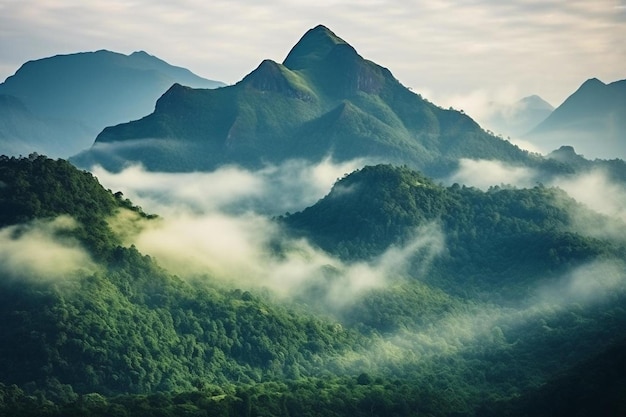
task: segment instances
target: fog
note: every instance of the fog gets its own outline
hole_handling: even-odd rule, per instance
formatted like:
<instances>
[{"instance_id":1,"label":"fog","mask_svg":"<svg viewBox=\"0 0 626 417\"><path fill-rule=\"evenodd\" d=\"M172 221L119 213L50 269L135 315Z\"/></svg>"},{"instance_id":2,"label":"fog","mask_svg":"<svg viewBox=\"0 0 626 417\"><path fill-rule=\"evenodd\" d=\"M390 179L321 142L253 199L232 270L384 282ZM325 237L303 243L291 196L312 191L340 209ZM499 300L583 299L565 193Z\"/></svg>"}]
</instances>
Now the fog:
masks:
<instances>
[{"instance_id":1,"label":"fog","mask_svg":"<svg viewBox=\"0 0 626 417\"><path fill-rule=\"evenodd\" d=\"M561 188L567 192L571 197L584 204L591 209L597 212L610 217L626 221L626 188L623 184L619 184L609 179L608 175L600 170L582 174L572 178L558 178L551 184Z\"/></svg>"},{"instance_id":2,"label":"fog","mask_svg":"<svg viewBox=\"0 0 626 417\"><path fill-rule=\"evenodd\" d=\"M575 175L565 176L558 176L544 182L544 186L557 187L563 190L571 197L582 205L582 207L572 207L564 202L555 201L555 204L562 204L568 207L572 230L586 236L624 241L626 237L626 185L612 180L601 168ZM500 161L462 159L459 163L459 169L445 181L449 183L460 183L486 190L491 186L507 185L519 188L526 188L536 186L542 178L539 173L530 168L513 166Z\"/></svg>"},{"instance_id":3,"label":"fog","mask_svg":"<svg viewBox=\"0 0 626 417\"><path fill-rule=\"evenodd\" d=\"M158 214L164 214L172 210L176 213L183 212L203 213L219 211L234 213L253 212L259 214L279 215L288 212L298 211L313 204L319 199L326 195L336 180L366 164L366 160L360 159L338 163L333 162L331 158L325 158L316 165L302 160L290 160L280 165L268 165L259 170L253 171L234 166L225 166L210 172L174 173L151 172L138 165L130 166L118 173L111 173L99 166L92 167L91 171L106 187L116 191L120 190L135 203Z\"/></svg>"},{"instance_id":4,"label":"fog","mask_svg":"<svg viewBox=\"0 0 626 417\"><path fill-rule=\"evenodd\" d=\"M543 154L547 154L565 145L572 146L576 153L590 160L599 159L626 159L626 145L623 140L624 123L623 118L616 113L608 114L603 118L591 119L590 121L582 119L574 121L569 125L547 130L534 131L527 135L523 136L526 140L532 142L534 148Z\"/></svg>"},{"instance_id":5,"label":"fog","mask_svg":"<svg viewBox=\"0 0 626 417\"><path fill-rule=\"evenodd\" d=\"M503 184L516 186L522 188L535 186L537 174L530 168L509 165L501 161L495 160L476 160L464 158L459 160L459 169L449 177L448 182L463 184L476 187L485 190L492 186L498 186Z\"/></svg>"},{"instance_id":6,"label":"fog","mask_svg":"<svg viewBox=\"0 0 626 417\"><path fill-rule=\"evenodd\" d=\"M549 282L540 282L531 289L531 295L524 299L519 307L507 307L495 304L481 303L468 303L441 315L425 326L413 329L405 328L376 341L364 358L351 358L356 366L366 363L372 368L387 369L391 366L426 366L441 360L443 366L451 366L446 358L462 355L483 357L495 351L508 352L517 349L523 350L555 330L549 323L560 323L568 328L554 333L552 337L563 337L573 330L591 332L602 331L601 325L589 327L590 323L603 319L584 312L607 302L620 302L626 295L626 265L621 261L597 260L578 267ZM611 341L599 339L584 342L593 345L601 346ZM569 334L569 338L582 336ZM570 355L576 355L574 347ZM554 352L560 351L555 345ZM550 355L545 350L543 355Z\"/></svg>"},{"instance_id":7,"label":"fog","mask_svg":"<svg viewBox=\"0 0 626 417\"><path fill-rule=\"evenodd\" d=\"M143 253L148 254L171 272L185 278L205 277L242 288L270 289L276 295L290 299L306 300L307 294L315 292L315 303L336 312L348 306L366 291L386 285L390 279L406 276L409 264L418 260L421 267L413 274L425 273L433 258L445 250L445 238L438 224L428 224L414 230L412 239L400 246L393 246L378 257L360 262L345 262L317 248L305 239L289 237L272 217L276 214L300 210L313 204L329 192L334 182L363 165L362 159L338 164L328 158L316 164L295 160L254 171L228 166L212 172L184 173L168 173L150 172L139 166L130 167L118 173L112 173L96 166L92 171L105 187L122 192L147 212L159 214L158 220L144 220L125 210L110 220L110 224L123 238L128 245L133 244Z\"/></svg>"},{"instance_id":8,"label":"fog","mask_svg":"<svg viewBox=\"0 0 626 417\"><path fill-rule=\"evenodd\" d=\"M496 93L483 89L479 89L460 94L450 95L446 96L436 95L429 91L422 91L422 94L430 99L432 96L432 101L439 104L443 107L452 107L458 110L462 110L469 115L480 124L488 129L493 128L488 125L489 120L499 111L504 108L512 108L512 104L518 101L522 93L514 85L510 85L499 88Z\"/></svg>"},{"instance_id":9,"label":"fog","mask_svg":"<svg viewBox=\"0 0 626 417\"><path fill-rule=\"evenodd\" d=\"M297 211L313 204L327 193L337 179L359 167L363 160L338 165L327 159L316 164L294 161L253 171L230 166L206 173L153 173L135 165L115 174L97 167L92 170L105 187L121 191L147 212L160 214L157 220L141 220L134 214L125 211L110 221L117 231L123 231L127 244L135 244L140 251L151 256L161 265L182 278L213 280L243 289L265 289L286 300L309 301L340 317L342 312L359 302L361 296L372 290L381 290L402 280L418 279L429 272L430 262L446 250L444 231L435 223L425 225L413 231L413 238L403 245L391 246L378 257L358 262L345 262L319 249L305 239L289 237L271 217L289 211ZM576 305L582 308L626 294L625 266L616 260L595 261L566 272L556 279L538 280L527 299L520 300L517 307L506 307L496 304L463 301L419 328L405 328L377 339L366 356L352 355L344 361L359 366L366 362L373 366L403 366L408 359L437 358L487 350L491 347L514 348L518 331L542 332L542 320L561 314ZM612 183L601 171L571 177L556 178L548 185L561 187L584 205L602 215L589 217L589 212L581 209L571 213L573 230L603 237L620 230L613 222L624 218L626 197L623 186ZM536 186L537 174L529 168L513 167L497 161L461 160L458 171L447 180L487 189L493 185L508 184L519 187Z\"/></svg>"},{"instance_id":10,"label":"fog","mask_svg":"<svg viewBox=\"0 0 626 417\"><path fill-rule=\"evenodd\" d=\"M77 225L73 219L67 216L61 216L51 220L37 220L24 224L6 227L0 230L0 277L19 280L56 281L75 278L96 270L96 266L92 261L86 250L74 239L68 236L66 232L73 230Z\"/></svg>"},{"instance_id":11,"label":"fog","mask_svg":"<svg viewBox=\"0 0 626 417\"><path fill-rule=\"evenodd\" d=\"M598 260L575 269L555 282L548 283L537 291L538 302L562 305L568 303L588 304L605 300L626 293L626 269L623 262L617 261Z\"/></svg>"},{"instance_id":12,"label":"fog","mask_svg":"<svg viewBox=\"0 0 626 417\"><path fill-rule=\"evenodd\" d=\"M429 224L415 231L415 239L400 247L390 247L381 257L358 263L348 264L319 249L306 240L287 237L272 217L286 212L302 210L327 194L335 181L363 164L362 159L339 164L325 158L316 165L298 160L254 171L232 166L223 167L213 172L173 173L150 172L139 166L130 167L118 173L111 173L97 166L92 171L106 188L120 190L135 203L141 205L146 212L159 214L159 220L144 221L125 211L110 223L129 245L134 244L143 252L156 258L159 263L180 276L208 276L244 287L269 288L284 296L293 296L324 282L324 296L330 304L339 305L347 299L346 294L355 294L384 285L388 278L407 275L406 262L417 256L424 267L421 271L412 268L412 274L425 273L433 257L445 251L445 234L436 224ZM601 172L597 171L573 177L556 178L548 185L560 187L586 207L603 215L598 217L583 209L576 209L570 213L572 230L589 236L622 239L626 226L626 188L613 183ZM493 185L507 184L519 187L533 187L536 183L537 174L530 168L510 166L501 162L463 159L459 165L459 170L447 180L486 189Z\"/></svg>"},{"instance_id":13,"label":"fog","mask_svg":"<svg viewBox=\"0 0 626 417\"><path fill-rule=\"evenodd\" d=\"M254 214L230 215L219 212L207 212L197 215L181 214L177 216L170 210L170 217L161 219L148 225L135 235L132 242L143 253L149 254L160 264L181 277L207 277L242 288L266 288L283 297L304 297L308 289L317 288L316 297L322 296L330 308L338 309L350 304L354 299L367 290L383 286L392 278L406 274L409 261L418 255L425 267L444 247L443 233L433 224L416 230L414 238L404 245L390 248L380 256L365 262L346 263L316 248L304 239L293 239L286 236L278 225L265 217Z\"/></svg>"}]
</instances>

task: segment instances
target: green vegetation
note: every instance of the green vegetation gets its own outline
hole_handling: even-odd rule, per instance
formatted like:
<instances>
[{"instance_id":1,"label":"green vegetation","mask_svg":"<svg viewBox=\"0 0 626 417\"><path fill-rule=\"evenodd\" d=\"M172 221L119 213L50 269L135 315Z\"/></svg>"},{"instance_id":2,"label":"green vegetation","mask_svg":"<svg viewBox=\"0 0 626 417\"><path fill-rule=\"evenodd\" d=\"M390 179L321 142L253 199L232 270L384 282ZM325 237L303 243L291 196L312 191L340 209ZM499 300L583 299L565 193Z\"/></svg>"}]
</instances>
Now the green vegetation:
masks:
<instances>
[{"instance_id":1,"label":"green vegetation","mask_svg":"<svg viewBox=\"0 0 626 417\"><path fill-rule=\"evenodd\" d=\"M332 322L302 315L241 290L220 288L199 282L191 284L168 274L134 248L123 247L104 220L118 210L133 208L130 203L104 190L90 174L78 171L65 161L53 161L40 155L27 159L4 158L0 169L3 186L0 190L4 217L4 225L33 218L71 215L81 222L74 236L85 244L94 258L101 261L101 270L94 273L78 272L79 277L40 282L8 279L8 271L1 283L1 316L8 319L1 322L0 369L5 382L23 385L32 384L45 388L52 381L61 381L80 393L95 391L107 394L191 388L194 379L220 384L228 381L257 382L263 379L315 374L320 366L330 367L344 350L357 348L363 342L354 332L346 331ZM32 253L32 262L36 263L40 254ZM19 209L25 214L10 217Z\"/></svg>"},{"instance_id":2,"label":"green vegetation","mask_svg":"<svg viewBox=\"0 0 626 417\"><path fill-rule=\"evenodd\" d=\"M115 194L105 191L91 174L85 171L80 172L68 162L63 160L52 161L44 156L32 154L28 159L0 156L0 227L23 223L38 219L52 219L58 216L69 215L78 221L79 228L72 233L91 250L93 256L104 259L110 252L110 246L120 243L111 231L106 220L118 210L125 209L134 211L144 217L151 217L144 214L140 208L135 206L120 193Z\"/></svg>"},{"instance_id":3,"label":"green vegetation","mask_svg":"<svg viewBox=\"0 0 626 417\"><path fill-rule=\"evenodd\" d=\"M428 275L422 278L427 282L459 295L476 297L480 294L503 295L518 298L535 279L553 277L599 257L626 259L626 246L624 241L618 242L590 237L577 230L572 220L572 214L580 212L587 213L589 221L608 222L606 218L591 213L559 189L538 185L530 189L517 189L505 186L492 188L486 192L456 184L446 188L434 183L426 177L405 167L379 165L366 167L338 181L328 195L313 206L281 220L298 233L305 235L324 249L348 260L367 259L379 255L391 245L405 244L413 238L419 227L431 223L439 226L445 235L446 254L434 260Z\"/></svg>"},{"instance_id":4,"label":"green vegetation","mask_svg":"<svg viewBox=\"0 0 626 417\"><path fill-rule=\"evenodd\" d=\"M278 220L294 234L307 237L358 271L375 270L391 244L400 252L425 233L428 237L404 268L391 268L381 284L354 294L346 287L335 306L325 296L341 278L341 270L328 265L317 282L309 282L291 299L278 299L268 290L255 290L219 283L210 277L175 277L133 246L123 246L121 236L107 223L122 211L130 210L149 224L152 218L121 195L102 188L91 174L77 170L65 161L34 155L28 158L0 158L0 336L0 415L23 416L234 416L349 416L482 416L569 415L573 405L589 414L606 415L624 409L623 329L626 324L623 240L591 238L575 228L570 214L584 209L561 191L539 185L531 189L494 188L486 192L456 185L445 187L410 169L383 165L364 168L338 181L329 195L307 210ZM54 257L54 268L34 269L54 248L85 251L91 261L78 264ZM8 255L13 247L28 251L28 263L17 264ZM58 219L74 218L71 227L52 227ZM46 245L35 245L32 240L44 240Z\"/></svg>"},{"instance_id":5,"label":"green vegetation","mask_svg":"<svg viewBox=\"0 0 626 417\"><path fill-rule=\"evenodd\" d=\"M279 163L288 159L299 158L316 162L330 155L339 161L361 158L373 158L377 161L407 164L430 175L441 176L450 173L459 157L493 159L536 167L545 163L508 142L486 132L468 116L461 112L439 108L400 84L387 69L363 58L349 45L323 26L318 26L307 33L290 52L283 65L266 59L256 69L235 85L213 90L193 89L175 85L160 98L153 113L139 120L107 128L98 136L93 148L73 158L73 162L85 167L98 163L110 170L119 170L129 161L141 162L149 171L184 171L205 170L232 163L254 169L266 163Z\"/></svg>"},{"instance_id":6,"label":"green vegetation","mask_svg":"<svg viewBox=\"0 0 626 417\"><path fill-rule=\"evenodd\" d=\"M585 416L590 415L608 417L626 414L626 343L622 340L601 354L595 356L560 374L539 389L533 390L521 397L513 401L496 405L487 415L508 415L516 417L529 416L539 417L544 416Z\"/></svg>"}]
</instances>

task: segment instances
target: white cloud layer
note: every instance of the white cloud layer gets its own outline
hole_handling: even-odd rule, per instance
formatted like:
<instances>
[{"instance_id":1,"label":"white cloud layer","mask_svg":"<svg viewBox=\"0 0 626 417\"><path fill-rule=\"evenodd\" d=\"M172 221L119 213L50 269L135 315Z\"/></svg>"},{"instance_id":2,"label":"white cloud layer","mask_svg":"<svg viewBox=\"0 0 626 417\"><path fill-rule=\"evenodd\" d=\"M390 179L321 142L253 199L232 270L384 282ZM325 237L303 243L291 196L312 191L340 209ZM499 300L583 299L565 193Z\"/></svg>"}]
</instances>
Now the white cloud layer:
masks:
<instances>
[{"instance_id":1,"label":"white cloud layer","mask_svg":"<svg viewBox=\"0 0 626 417\"><path fill-rule=\"evenodd\" d=\"M419 258L424 270L428 268L432 259L444 250L444 235L434 224L417 230L413 239L402 247L392 247L378 257L367 262L346 263L312 246L303 239L290 239L273 223L262 217L254 215L233 216L220 213L206 213L198 216L185 216L165 219L139 233L133 242L141 252L149 254L170 271L186 278L206 276L244 288L266 288L281 296L307 297L307 291L314 288L319 302L325 302L329 308L340 309L350 304L362 294L370 289L379 288L393 280L406 276L408 264L412 259ZM277 241L281 250L277 253L272 248Z\"/></svg>"},{"instance_id":2,"label":"white cloud layer","mask_svg":"<svg viewBox=\"0 0 626 417\"><path fill-rule=\"evenodd\" d=\"M146 211L163 215L157 221L139 221L126 213L112 220L113 229L124 232L127 244L135 244L140 251L154 257L162 266L183 277L207 276L245 288L267 288L284 296L306 296L307 291L314 289L330 309L341 309L367 290L380 287L392 279L405 276L409 262L418 259L425 273L432 259L444 250L445 239L438 225L429 225L416 230L412 239L404 245L391 247L380 256L366 262L346 263L314 247L305 240L288 237L280 227L267 216L303 209L327 194L335 181L364 164L360 160L337 164L326 158L315 165L294 159L278 166L269 166L257 171L249 171L234 167L224 167L212 172L198 173L158 173L146 171L140 167L130 167L119 173L110 173L96 166L92 171L105 186L114 190L120 189L133 201L142 205Z\"/></svg>"},{"instance_id":3,"label":"white cloud layer","mask_svg":"<svg viewBox=\"0 0 626 417\"><path fill-rule=\"evenodd\" d=\"M545 185L561 188L571 197L583 205L584 209L572 210L570 214L572 229L586 236L624 241L626 237L626 186L611 180L607 174L600 169L573 176L561 176L550 179ZM485 190L492 186L507 185L523 188L532 187L541 181L540 175L532 169L523 167L511 166L500 161L490 160L478 160L462 159L459 163L459 169L447 179L449 183L458 183L476 187ZM590 216L588 209L602 216Z\"/></svg>"},{"instance_id":4,"label":"white cloud layer","mask_svg":"<svg viewBox=\"0 0 626 417\"><path fill-rule=\"evenodd\" d=\"M94 271L96 267L88 254L75 239L61 236L61 232L73 230L76 226L76 222L71 218L64 215L53 220L47 221L42 220L20 225L7 227L0 230L0 274L6 279L33 279L41 281L59 281L76 277L78 272L85 272Z\"/></svg>"},{"instance_id":5,"label":"white cloud layer","mask_svg":"<svg viewBox=\"0 0 626 417\"><path fill-rule=\"evenodd\" d=\"M459 161L459 169L449 178L449 182L463 184L476 187L485 190L491 186L510 185L521 187L528 187L534 185L536 174L533 170L525 167L513 166L497 160L476 160L464 158Z\"/></svg>"},{"instance_id":6,"label":"white cloud layer","mask_svg":"<svg viewBox=\"0 0 626 417\"><path fill-rule=\"evenodd\" d=\"M546 285L538 291L538 299L540 304L555 305L564 305L568 303L579 303L586 304L604 300L612 296L623 294L626 290L626 271L622 262L598 260L577 268L557 281Z\"/></svg>"},{"instance_id":7,"label":"white cloud layer","mask_svg":"<svg viewBox=\"0 0 626 417\"><path fill-rule=\"evenodd\" d=\"M563 189L571 196L578 201L583 203L590 208L595 211L615 219L619 219L626 222L626 187L620 184L610 181L606 174L600 171L595 171L580 175L574 178L561 178L555 181L555 185Z\"/></svg>"},{"instance_id":8,"label":"white cloud layer","mask_svg":"<svg viewBox=\"0 0 626 417\"><path fill-rule=\"evenodd\" d=\"M166 215L171 210L201 213L219 210L240 213L249 211L272 215L279 215L289 211L298 211L313 204L327 193L337 179L363 166L367 161L360 159L335 164L329 157L315 164L300 160L290 160L280 165L269 165L257 171L252 171L235 166L226 166L210 172L176 173L150 172L137 165L126 168L118 174L111 173L98 166L90 169L108 189L122 190L126 196L149 211Z\"/></svg>"},{"instance_id":9,"label":"white cloud layer","mask_svg":"<svg viewBox=\"0 0 626 417\"><path fill-rule=\"evenodd\" d=\"M504 307L491 304L468 304L442 315L430 324L419 329L403 329L395 334L380 340L373 350L371 356L371 364L406 363L407 354L414 359L421 357L455 355L467 350L489 349L496 344L500 349L515 340L506 340L503 329L510 334L518 333L520 327L536 331L538 327L572 308L576 311L623 296L626 292L626 275L623 262L607 261L593 261L589 263L573 269L559 278L546 283L536 285L530 298L519 300L520 307Z\"/></svg>"}]
</instances>

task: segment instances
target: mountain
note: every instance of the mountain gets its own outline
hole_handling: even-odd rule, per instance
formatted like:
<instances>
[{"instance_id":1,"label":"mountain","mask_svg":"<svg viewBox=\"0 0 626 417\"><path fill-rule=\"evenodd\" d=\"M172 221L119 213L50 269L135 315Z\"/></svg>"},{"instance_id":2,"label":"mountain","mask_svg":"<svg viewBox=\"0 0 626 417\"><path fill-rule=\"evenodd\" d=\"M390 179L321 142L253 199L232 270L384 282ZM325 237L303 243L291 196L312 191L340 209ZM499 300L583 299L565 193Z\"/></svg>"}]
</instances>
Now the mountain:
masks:
<instances>
[{"instance_id":1,"label":"mountain","mask_svg":"<svg viewBox=\"0 0 626 417\"><path fill-rule=\"evenodd\" d=\"M620 158L626 160L626 79L608 84L594 78L586 81L542 122L527 134L525 138L533 143L546 153L563 145L573 146L578 152L590 159L596 158L609 159Z\"/></svg>"},{"instance_id":2,"label":"mountain","mask_svg":"<svg viewBox=\"0 0 626 417\"><path fill-rule=\"evenodd\" d=\"M154 112L140 120L107 128L99 134L93 147L72 159L74 163L87 167L97 163L116 171L128 163L139 162L151 170L183 171L206 170L230 163L251 167L297 158L316 160L332 155L336 160L363 158L409 164L431 174L447 172L459 157L497 159L508 161L528 161L528 155L513 145L486 133L469 116L457 111L442 109L410 91L394 78L389 70L363 58L347 43L321 24L308 31L292 49L282 64L267 59L237 84L216 90L200 90L174 85L158 101Z\"/></svg>"},{"instance_id":3,"label":"mountain","mask_svg":"<svg viewBox=\"0 0 626 417\"><path fill-rule=\"evenodd\" d=\"M276 228L289 227L289 233L279 234L260 253L279 262L272 272L286 286L292 279L304 290L291 299L271 293L261 276L250 277L259 284L247 289L234 275L229 282L218 281L209 269L198 275L173 275L158 264L158 259L140 251L120 234L130 229L155 228L166 219L147 214L118 192L106 191L90 173L76 169L71 163L33 154L26 158L0 158L0 415L23 416L119 415L204 416L261 415L396 416L424 415L517 415L551 400L551 384L566 387L568 395L594 394L623 381L618 372L605 381L599 373L624 350L618 349L626 323L624 263L624 223L614 222L615 237L592 237L577 229L571 214L585 215L590 229L609 220L586 210L560 190L538 186L528 190L496 187L486 192L457 185L445 187L406 167L368 166L339 180L327 197L300 213L276 219ZM285 250L293 241L307 269L317 268L302 242L303 235L327 250L312 282L303 281L295 258ZM595 402L618 401L620 384ZM332 294L342 307L323 305L324 294ZM224 231L208 226L199 233L220 235ZM594 376L581 385L577 376ZM366 287L375 279L382 279L379 286ZM587 397L589 410L597 399ZM347 279L352 285L336 285Z\"/></svg>"},{"instance_id":4,"label":"mountain","mask_svg":"<svg viewBox=\"0 0 626 417\"><path fill-rule=\"evenodd\" d=\"M320 368L329 367L343 355L363 348L364 339L351 330L343 329L325 316L315 317L239 289L191 280L185 281L168 273L134 247L123 246L115 227L116 219L125 218L137 223L159 221L116 193L104 189L90 173L78 170L66 161L32 155L28 158L0 158L0 390L12 384L46 391L48 395L70 399L76 395L97 392L104 394L189 390L199 381L208 384L252 383L279 373L287 377L315 375ZM0 415L5 404L4 396L0 396Z\"/></svg>"},{"instance_id":5,"label":"mountain","mask_svg":"<svg viewBox=\"0 0 626 417\"><path fill-rule=\"evenodd\" d=\"M520 137L527 133L548 117L555 108L536 94L521 99L515 103L507 105L505 104L491 103L489 116L483 121L483 125L496 133L516 138Z\"/></svg>"},{"instance_id":6,"label":"mountain","mask_svg":"<svg viewBox=\"0 0 626 417\"><path fill-rule=\"evenodd\" d=\"M11 95L0 94L0 154L11 155L27 155L35 150L46 151L51 151L51 154L61 154L71 152L73 148L64 142L65 138L88 138L92 133L87 127L70 121L50 120L32 113L23 101L16 97Z\"/></svg>"},{"instance_id":7,"label":"mountain","mask_svg":"<svg viewBox=\"0 0 626 417\"><path fill-rule=\"evenodd\" d=\"M337 182L330 193L314 205L302 211L283 218L284 223L331 253L337 253L346 259L367 259L381 255L390 245L404 245L414 237L415 231L427 224L436 224L446 237L446 256L435 260L430 275L421 279L450 293L467 294L497 294L498 298L516 298L525 292L535 280L554 276L601 255L618 258L626 256L626 246L600 243L577 231L572 224L574 214L584 212L583 208L559 189L537 186L531 189L522 189L494 187L487 192L455 184L446 188L407 168L380 165L365 167ZM586 222L598 226L610 220L589 213ZM626 225L617 222L613 227L620 227L626 232Z\"/></svg>"},{"instance_id":8,"label":"mountain","mask_svg":"<svg viewBox=\"0 0 626 417\"><path fill-rule=\"evenodd\" d=\"M0 102L3 110L0 114L0 154L16 155L37 152L54 156L67 157L91 146L95 137L104 127L139 118L154 108L154 103L174 82L199 88L217 88L225 84L199 77L184 68L176 67L142 51L126 55L104 50L99 51L62 55L27 62L0 85Z\"/></svg>"}]
</instances>

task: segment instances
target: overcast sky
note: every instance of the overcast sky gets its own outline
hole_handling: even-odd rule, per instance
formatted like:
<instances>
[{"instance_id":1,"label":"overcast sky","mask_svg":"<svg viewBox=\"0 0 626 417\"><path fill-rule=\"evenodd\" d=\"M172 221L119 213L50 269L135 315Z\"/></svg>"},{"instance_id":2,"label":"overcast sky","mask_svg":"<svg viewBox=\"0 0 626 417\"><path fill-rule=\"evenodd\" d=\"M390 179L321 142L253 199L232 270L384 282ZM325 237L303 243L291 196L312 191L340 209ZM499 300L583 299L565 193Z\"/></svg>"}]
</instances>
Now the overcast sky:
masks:
<instances>
[{"instance_id":1,"label":"overcast sky","mask_svg":"<svg viewBox=\"0 0 626 417\"><path fill-rule=\"evenodd\" d=\"M626 0L352 0L344 1L322 0L307 1L281 0L186 0L161 2L150 0L0 0L0 81L11 75L26 61L59 54L106 49L127 54L141 49L172 64L188 68L200 76L229 83L237 82L266 58L282 62L291 48L308 29L322 23L353 46L364 57L390 69L397 79L437 104L478 112L481 104L489 100L506 101L537 93L556 107L588 78L596 77L607 83L626 78Z\"/></svg>"}]
</instances>

